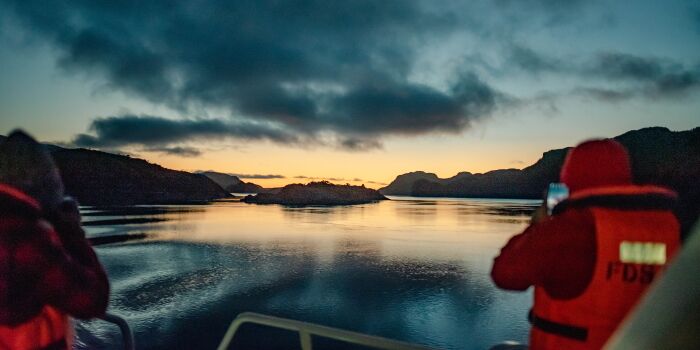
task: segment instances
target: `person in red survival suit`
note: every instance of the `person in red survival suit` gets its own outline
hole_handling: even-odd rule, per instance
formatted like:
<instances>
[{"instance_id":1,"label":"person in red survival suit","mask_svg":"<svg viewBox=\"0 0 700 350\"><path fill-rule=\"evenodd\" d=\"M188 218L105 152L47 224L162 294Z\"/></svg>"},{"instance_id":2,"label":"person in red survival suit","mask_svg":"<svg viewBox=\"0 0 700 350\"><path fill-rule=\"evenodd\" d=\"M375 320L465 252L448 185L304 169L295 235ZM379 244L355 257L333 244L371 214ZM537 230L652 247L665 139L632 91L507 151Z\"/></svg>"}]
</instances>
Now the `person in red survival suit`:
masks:
<instances>
[{"instance_id":1,"label":"person in red survival suit","mask_svg":"<svg viewBox=\"0 0 700 350\"><path fill-rule=\"evenodd\" d=\"M84 232L80 226L80 217L76 203L63 197L63 187L59 174L50 156L44 147L22 132L13 132L0 146L0 349L70 349L73 339L73 330L68 316L85 319L104 315L108 301L109 287L107 277L93 250L85 238Z\"/></svg>"},{"instance_id":2,"label":"person in red survival suit","mask_svg":"<svg viewBox=\"0 0 700 350\"><path fill-rule=\"evenodd\" d=\"M672 211L677 195L669 189L653 186L633 185L628 154L624 147L614 140L594 140L583 143L569 151L560 175L561 181L568 186L571 196L554 207L551 217L543 208L538 209L530 226L522 233L511 238L494 262L491 273L492 279L498 287L511 290L524 290L534 285L534 305L529 316L532 326L530 337L530 349L598 349L602 347L654 279L658 277L680 246L679 224Z\"/></svg>"}]
</instances>

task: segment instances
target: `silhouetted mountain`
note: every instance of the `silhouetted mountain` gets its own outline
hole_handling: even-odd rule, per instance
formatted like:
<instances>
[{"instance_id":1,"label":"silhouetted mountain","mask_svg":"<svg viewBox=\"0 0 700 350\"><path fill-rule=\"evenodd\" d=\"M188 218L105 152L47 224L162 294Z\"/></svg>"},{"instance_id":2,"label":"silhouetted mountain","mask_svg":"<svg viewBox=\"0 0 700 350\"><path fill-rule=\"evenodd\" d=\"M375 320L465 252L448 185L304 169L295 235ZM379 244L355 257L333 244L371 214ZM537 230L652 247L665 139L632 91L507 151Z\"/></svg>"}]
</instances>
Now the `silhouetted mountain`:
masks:
<instances>
[{"instance_id":1,"label":"silhouetted mountain","mask_svg":"<svg viewBox=\"0 0 700 350\"><path fill-rule=\"evenodd\" d=\"M698 183L700 176L700 128L685 131L673 132L666 128L652 127L628 132L614 138L627 147L632 161L633 174L637 183L663 185L676 190L680 196L680 204L679 215L686 225L697 217L700 210L700 187ZM558 181L559 173L568 149L564 148L545 152L542 158L532 165L521 170L515 169L496 170L481 174L461 173L449 179L441 179L431 173L416 172L400 175L389 185L379 190L386 195L398 195L452 197L511 198L537 199L542 197L544 191L549 183Z\"/></svg>"},{"instance_id":2,"label":"silhouetted mountain","mask_svg":"<svg viewBox=\"0 0 700 350\"><path fill-rule=\"evenodd\" d=\"M397 176L395 180L385 187L380 189L380 192L390 195L412 195L414 183L420 180L424 180L436 183L443 183L446 179L441 179L435 174L422 171L416 171Z\"/></svg>"},{"instance_id":3,"label":"silhouetted mountain","mask_svg":"<svg viewBox=\"0 0 700 350\"><path fill-rule=\"evenodd\" d=\"M241 181L239 184L229 186L226 188L229 192L234 193L269 193L270 190L263 187L254 183Z\"/></svg>"},{"instance_id":4,"label":"silhouetted mountain","mask_svg":"<svg viewBox=\"0 0 700 350\"><path fill-rule=\"evenodd\" d=\"M517 169L508 169L496 170L484 173L473 174L468 172L462 172L450 178L444 179L438 178L434 173L416 172L400 175L389 185L379 190L383 194L390 195L434 196L441 197L475 197L498 198L541 198L543 190L554 179L558 178L558 172L568 149L547 151L540 160L531 166L521 170Z\"/></svg>"},{"instance_id":5,"label":"silhouetted mountain","mask_svg":"<svg viewBox=\"0 0 700 350\"><path fill-rule=\"evenodd\" d=\"M228 174L210 171L200 172L205 175L214 181L230 193L268 193L272 191L270 189L266 189L261 186L254 183L242 181L236 176Z\"/></svg>"},{"instance_id":6,"label":"silhouetted mountain","mask_svg":"<svg viewBox=\"0 0 700 350\"><path fill-rule=\"evenodd\" d=\"M206 176L223 188L225 189L230 186L240 184L242 181L236 176L224 173L217 172L211 171L198 171L194 173L202 174Z\"/></svg>"},{"instance_id":7,"label":"silhouetted mountain","mask_svg":"<svg viewBox=\"0 0 700 350\"><path fill-rule=\"evenodd\" d=\"M362 186L342 185L337 185L324 181L322 182L311 182L305 185L301 184L291 184L283 187L276 193L262 193L247 196L242 200L247 203L266 204L303 205L336 205L359 204L371 202L388 199L376 190Z\"/></svg>"},{"instance_id":8,"label":"silhouetted mountain","mask_svg":"<svg viewBox=\"0 0 700 350\"><path fill-rule=\"evenodd\" d=\"M700 214L700 127L688 131L672 132L665 128L657 127L628 132L615 138L628 148L632 161L632 168L636 182L643 184L657 184L673 188L679 195L679 204L677 212L686 233Z\"/></svg>"},{"instance_id":9,"label":"silhouetted mountain","mask_svg":"<svg viewBox=\"0 0 700 350\"><path fill-rule=\"evenodd\" d=\"M140 159L97 151L84 149L67 149L51 145L50 150L60 171L65 185L66 193L74 197L83 205L117 205L203 202L231 196L205 175L167 169Z\"/></svg>"}]
</instances>

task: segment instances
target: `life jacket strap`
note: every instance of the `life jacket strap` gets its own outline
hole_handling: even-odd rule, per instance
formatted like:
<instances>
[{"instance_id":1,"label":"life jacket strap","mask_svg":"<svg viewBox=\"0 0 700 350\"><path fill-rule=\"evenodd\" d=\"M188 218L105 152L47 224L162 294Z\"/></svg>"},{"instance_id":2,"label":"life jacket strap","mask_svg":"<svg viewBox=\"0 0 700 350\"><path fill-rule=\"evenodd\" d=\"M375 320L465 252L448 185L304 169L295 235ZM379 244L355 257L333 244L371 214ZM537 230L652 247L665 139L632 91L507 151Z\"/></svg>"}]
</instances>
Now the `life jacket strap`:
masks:
<instances>
[{"instance_id":1,"label":"life jacket strap","mask_svg":"<svg viewBox=\"0 0 700 350\"><path fill-rule=\"evenodd\" d=\"M536 316L531 309L528 315L528 319L533 326L545 332L581 341L586 341L588 337L588 329L586 328L560 323Z\"/></svg>"}]
</instances>

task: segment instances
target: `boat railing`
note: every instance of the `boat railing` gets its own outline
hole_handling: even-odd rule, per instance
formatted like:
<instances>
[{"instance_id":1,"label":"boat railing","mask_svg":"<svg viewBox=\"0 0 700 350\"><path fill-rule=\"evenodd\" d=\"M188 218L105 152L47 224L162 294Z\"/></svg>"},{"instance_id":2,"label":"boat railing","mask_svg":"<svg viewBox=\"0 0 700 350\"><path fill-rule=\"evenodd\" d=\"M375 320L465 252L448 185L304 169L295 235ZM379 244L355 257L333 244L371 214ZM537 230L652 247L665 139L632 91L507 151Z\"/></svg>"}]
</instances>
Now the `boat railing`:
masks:
<instances>
[{"instance_id":1,"label":"boat railing","mask_svg":"<svg viewBox=\"0 0 700 350\"><path fill-rule=\"evenodd\" d=\"M106 313L104 316L99 318L104 321L114 324L118 326L120 330L122 338L123 349L128 350L135 350L134 342L134 338L133 333L127 321L119 316L110 313Z\"/></svg>"},{"instance_id":2,"label":"boat railing","mask_svg":"<svg viewBox=\"0 0 700 350\"><path fill-rule=\"evenodd\" d=\"M423 346L376 336L369 335L311 323L266 315L249 312L245 312L240 314L233 320L219 346L217 350L224 350L229 348L229 346L241 325L249 323L297 332L299 335L300 344L302 350L312 350L312 336L318 336L344 342L378 349L393 350L427 350L431 348Z\"/></svg>"}]
</instances>

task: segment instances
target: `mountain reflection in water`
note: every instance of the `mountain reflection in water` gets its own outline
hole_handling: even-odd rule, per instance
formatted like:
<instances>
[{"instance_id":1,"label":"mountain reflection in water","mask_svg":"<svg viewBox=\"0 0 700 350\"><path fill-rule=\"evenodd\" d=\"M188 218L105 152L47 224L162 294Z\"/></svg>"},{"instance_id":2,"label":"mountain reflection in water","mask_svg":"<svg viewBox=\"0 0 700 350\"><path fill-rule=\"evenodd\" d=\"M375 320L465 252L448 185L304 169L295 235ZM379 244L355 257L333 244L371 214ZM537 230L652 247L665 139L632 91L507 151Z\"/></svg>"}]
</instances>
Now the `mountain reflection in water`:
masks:
<instances>
[{"instance_id":1,"label":"mountain reflection in water","mask_svg":"<svg viewBox=\"0 0 700 350\"><path fill-rule=\"evenodd\" d=\"M88 236L147 234L147 239L101 246L96 249L109 274L112 285L110 310L128 320L134 330L138 348L214 349L230 323L239 312L252 311L306 321L447 349L483 349L503 340L526 341L528 328L526 314L531 302L530 293L508 293L496 289L488 275L492 259L508 238L526 226L529 212L539 203L534 201L457 199L426 199L393 197L392 201L353 206L292 208L274 205L250 205L233 201L215 203L207 206L153 206L84 211L103 220L129 220L126 225L87 226ZM247 348L299 348L296 334L253 326L243 326L233 344ZM79 348L119 349L119 335L114 327L99 320L78 324ZM340 348L340 344L315 340L315 348ZM159 219L152 221L132 221L140 218Z\"/></svg>"}]
</instances>

